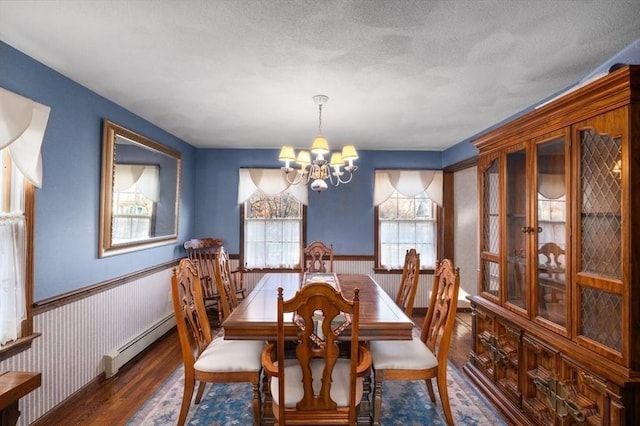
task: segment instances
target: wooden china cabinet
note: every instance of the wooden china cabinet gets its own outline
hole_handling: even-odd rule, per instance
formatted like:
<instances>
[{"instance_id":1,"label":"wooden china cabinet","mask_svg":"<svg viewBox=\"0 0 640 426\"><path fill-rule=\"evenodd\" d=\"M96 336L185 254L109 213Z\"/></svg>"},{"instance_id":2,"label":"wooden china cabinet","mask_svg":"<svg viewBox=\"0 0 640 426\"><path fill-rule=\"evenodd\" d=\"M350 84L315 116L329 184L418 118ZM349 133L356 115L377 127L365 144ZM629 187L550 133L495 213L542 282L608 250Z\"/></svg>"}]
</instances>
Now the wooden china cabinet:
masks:
<instances>
[{"instance_id":1,"label":"wooden china cabinet","mask_svg":"<svg viewBox=\"0 0 640 426\"><path fill-rule=\"evenodd\" d=\"M640 425L640 66L625 66L477 138L474 143L478 149L480 246L479 295L470 298L473 315L473 345L465 370L485 394L516 424L563 425Z\"/></svg>"}]
</instances>

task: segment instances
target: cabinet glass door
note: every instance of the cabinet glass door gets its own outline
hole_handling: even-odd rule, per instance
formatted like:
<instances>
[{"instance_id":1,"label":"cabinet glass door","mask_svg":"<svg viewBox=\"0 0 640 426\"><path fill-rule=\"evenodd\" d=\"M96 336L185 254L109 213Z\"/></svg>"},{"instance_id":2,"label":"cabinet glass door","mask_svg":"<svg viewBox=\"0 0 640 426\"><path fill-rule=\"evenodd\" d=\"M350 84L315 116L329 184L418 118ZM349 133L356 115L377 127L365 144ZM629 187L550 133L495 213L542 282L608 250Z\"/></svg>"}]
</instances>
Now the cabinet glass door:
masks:
<instances>
[{"instance_id":1,"label":"cabinet glass door","mask_svg":"<svg viewBox=\"0 0 640 426\"><path fill-rule=\"evenodd\" d=\"M511 304L523 309L527 309L528 289L526 261L526 246L531 229L527 226L526 207L527 182L526 175L527 162L526 149L521 149L507 154L506 187L506 216L507 226L506 241L507 269L506 273L507 281L507 301Z\"/></svg>"},{"instance_id":2,"label":"cabinet glass door","mask_svg":"<svg viewBox=\"0 0 640 426\"><path fill-rule=\"evenodd\" d=\"M537 228L534 233L537 237L536 247L537 253L534 257L537 265L535 275L537 282L537 315L564 327L566 323L568 303L566 298L567 260L567 246L566 242L567 228L566 220L567 216L565 160L565 139L561 137L550 141L537 144L536 149L537 164L536 219Z\"/></svg>"},{"instance_id":3,"label":"cabinet glass door","mask_svg":"<svg viewBox=\"0 0 640 426\"><path fill-rule=\"evenodd\" d=\"M499 214L500 202L500 185L499 178L500 164L499 159L493 159L481 176L483 200L481 221L482 225L481 268L481 276L480 280L482 293L499 298L500 294L500 283L499 262L500 228Z\"/></svg>"}]
</instances>

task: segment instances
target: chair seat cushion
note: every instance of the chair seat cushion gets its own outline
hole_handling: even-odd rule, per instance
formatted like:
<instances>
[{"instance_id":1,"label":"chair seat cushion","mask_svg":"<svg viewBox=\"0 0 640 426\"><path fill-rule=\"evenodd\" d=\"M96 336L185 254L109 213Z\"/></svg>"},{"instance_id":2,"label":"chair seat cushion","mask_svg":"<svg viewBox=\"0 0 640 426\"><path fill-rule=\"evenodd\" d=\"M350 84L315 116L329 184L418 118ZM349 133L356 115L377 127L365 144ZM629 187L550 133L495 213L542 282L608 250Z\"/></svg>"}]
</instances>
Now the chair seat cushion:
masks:
<instances>
[{"instance_id":1,"label":"chair seat cushion","mask_svg":"<svg viewBox=\"0 0 640 426\"><path fill-rule=\"evenodd\" d=\"M412 340L384 341L370 341L370 350L374 369L420 370L432 368L437 366L438 362L436 357L420 339L414 336Z\"/></svg>"},{"instance_id":2,"label":"chair seat cushion","mask_svg":"<svg viewBox=\"0 0 640 426\"><path fill-rule=\"evenodd\" d=\"M261 367L261 353L266 343L259 341L225 340L223 336L217 336L203 352L193 365L196 370L208 372L247 371L260 371Z\"/></svg>"},{"instance_id":3,"label":"chair seat cushion","mask_svg":"<svg viewBox=\"0 0 640 426\"><path fill-rule=\"evenodd\" d=\"M349 405L350 359L338 359L332 373L331 398L336 403L338 407L345 407ZM303 399L302 369L296 359L287 359L285 362L285 408L294 408L299 401ZM324 365L324 361L320 359L312 359L311 364L312 374L314 379L313 384L314 393L319 394L321 387L321 382ZM270 382L272 398L275 403L279 405L279 382L277 377L272 377ZM363 390L363 377L356 378L356 405L361 401Z\"/></svg>"}]
</instances>

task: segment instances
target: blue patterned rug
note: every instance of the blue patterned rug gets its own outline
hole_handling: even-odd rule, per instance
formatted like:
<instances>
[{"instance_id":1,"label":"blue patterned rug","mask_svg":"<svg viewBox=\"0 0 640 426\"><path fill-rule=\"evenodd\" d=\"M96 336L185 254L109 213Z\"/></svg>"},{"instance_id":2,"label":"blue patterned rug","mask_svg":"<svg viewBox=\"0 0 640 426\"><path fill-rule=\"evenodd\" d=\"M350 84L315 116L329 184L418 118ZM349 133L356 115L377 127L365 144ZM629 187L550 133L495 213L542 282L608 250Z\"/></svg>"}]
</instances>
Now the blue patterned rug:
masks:
<instances>
[{"instance_id":1,"label":"blue patterned rug","mask_svg":"<svg viewBox=\"0 0 640 426\"><path fill-rule=\"evenodd\" d=\"M417 425L446 425L436 385L434 379L434 389L437 400L435 407L430 401L424 381L404 382L383 382L383 402L380 421L383 426L394 425L402 426ZM253 415L250 403L251 397L251 388L249 384L213 384L207 388L200 404L196 405L192 404L186 421L186 425L252 425ZM499 415L469 383L454 366L449 365L448 370L449 396L454 422L458 425L506 425ZM171 425L175 424L179 413L183 391L184 373L181 365L129 421L128 425L136 426L141 425L150 426Z\"/></svg>"}]
</instances>

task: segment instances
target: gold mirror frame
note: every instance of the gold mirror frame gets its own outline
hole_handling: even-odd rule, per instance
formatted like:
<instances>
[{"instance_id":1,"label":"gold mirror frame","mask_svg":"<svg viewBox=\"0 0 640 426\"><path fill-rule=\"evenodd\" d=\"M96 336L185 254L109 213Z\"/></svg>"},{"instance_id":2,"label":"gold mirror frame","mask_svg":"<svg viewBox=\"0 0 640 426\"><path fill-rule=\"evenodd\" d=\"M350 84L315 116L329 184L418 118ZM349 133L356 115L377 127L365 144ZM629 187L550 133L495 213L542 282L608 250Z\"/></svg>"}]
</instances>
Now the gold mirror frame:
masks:
<instances>
[{"instance_id":1,"label":"gold mirror frame","mask_svg":"<svg viewBox=\"0 0 640 426\"><path fill-rule=\"evenodd\" d=\"M100 258L168 244L177 241L182 157L180 152L145 137L108 120L103 121L103 147L102 154L99 253ZM116 190L116 170L117 166L128 167L148 168L153 170L155 181L153 200L146 200L152 211L148 216L141 216L142 220L148 222L148 235L133 238L117 237L118 232L113 225L124 219L132 221L139 219L132 215L121 215L114 211L114 199L119 200L122 192Z\"/></svg>"}]
</instances>

